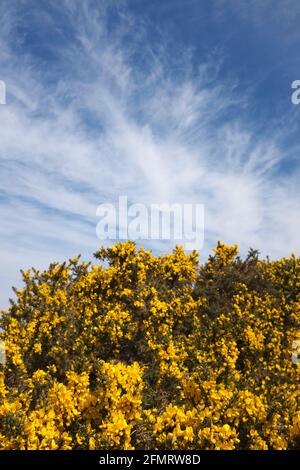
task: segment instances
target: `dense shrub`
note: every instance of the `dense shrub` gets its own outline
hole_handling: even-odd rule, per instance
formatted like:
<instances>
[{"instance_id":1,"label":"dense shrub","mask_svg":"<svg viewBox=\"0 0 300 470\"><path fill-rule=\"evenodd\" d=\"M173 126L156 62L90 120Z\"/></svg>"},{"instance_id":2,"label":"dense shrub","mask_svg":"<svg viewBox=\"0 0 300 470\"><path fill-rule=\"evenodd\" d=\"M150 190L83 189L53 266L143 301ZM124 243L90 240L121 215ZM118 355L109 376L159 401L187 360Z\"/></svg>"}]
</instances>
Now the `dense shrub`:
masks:
<instances>
[{"instance_id":1,"label":"dense shrub","mask_svg":"<svg viewBox=\"0 0 300 470\"><path fill-rule=\"evenodd\" d=\"M6 360L0 373L0 449L286 449L299 447L300 426L299 387L300 364L292 360L292 347L300 337L300 259L294 256L278 261L260 261L256 251L251 250L245 260L239 258L237 246L229 247L219 243L214 253L205 264L199 266L197 252L187 255L178 246L172 254L156 257L141 248L137 250L134 243L128 242L97 251L96 258L105 262L98 265L86 264L77 258L63 264L52 264L47 271L39 272L33 269L22 274L26 286L21 290L15 290L17 298L1 316L1 335L6 351Z\"/></svg>"}]
</instances>

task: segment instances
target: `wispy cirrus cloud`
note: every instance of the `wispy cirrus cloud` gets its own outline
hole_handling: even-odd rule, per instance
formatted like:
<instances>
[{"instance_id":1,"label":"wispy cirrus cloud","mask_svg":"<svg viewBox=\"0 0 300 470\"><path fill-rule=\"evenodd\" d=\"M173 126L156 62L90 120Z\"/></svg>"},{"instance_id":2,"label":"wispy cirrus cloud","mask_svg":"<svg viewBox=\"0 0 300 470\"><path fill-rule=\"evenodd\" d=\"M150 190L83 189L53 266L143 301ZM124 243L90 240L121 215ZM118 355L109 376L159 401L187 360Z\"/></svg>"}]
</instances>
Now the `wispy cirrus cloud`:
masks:
<instances>
[{"instance_id":1,"label":"wispy cirrus cloud","mask_svg":"<svg viewBox=\"0 0 300 470\"><path fill-rule=\"evenodd\" d=\"M195 60L192 49L179 44L175 55L166 38L166 34L157 27L155 42L149 41L146 20L133 14L126 3L65 1L59 2L2 2L0 70L7 85L7 105L0 107L0 172L1 304L6 302L10 285L16 283L18 269L34 265L44 267L48 262L80 253L90 255L97 247L95 210L99 203L116 201L119 195L127 195L130 201L148 204L156 202L192 202L205 204L206 218L204 256L219 238L230 243L238 242L243 252L252 246L271 256L280 256L297 249L300 225L298 215L299 189L297 185L299 166L288 179L280 169L286 160L287 150L282 144L289 131L280 129L273 136L267 123L265 133L258 131L256 122L245 118L250 96L238 90L238 77L222 77L222 56Z\"/></svg>"}]
</instances>

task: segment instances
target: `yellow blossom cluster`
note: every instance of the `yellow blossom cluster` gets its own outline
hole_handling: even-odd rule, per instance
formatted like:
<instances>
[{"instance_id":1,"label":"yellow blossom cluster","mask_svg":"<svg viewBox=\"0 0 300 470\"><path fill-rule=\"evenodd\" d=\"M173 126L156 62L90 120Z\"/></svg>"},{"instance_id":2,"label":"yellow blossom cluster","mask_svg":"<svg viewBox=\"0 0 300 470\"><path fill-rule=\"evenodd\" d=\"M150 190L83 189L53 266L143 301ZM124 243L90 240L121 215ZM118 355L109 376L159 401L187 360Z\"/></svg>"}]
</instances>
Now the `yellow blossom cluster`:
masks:
<instances>
[{"instance_id":1,"label":"yellow blossom cluster","mask_svg":"<svg viewBox=\"0 0 300 470\"><path fill-rule=\"evenodd\" d=\"M238 246L227 246L220 242L205 264L199 264L197 252L185 254L181 247L176 247L172 254L157 256L131 242L100 249L95 255L100 264L81 263L79 256L61 264L54 263L45 271L30 270L23 273L24 287L15 291L16 297L8 310L1 313L0 326L0 342L3 360L0 366L0 449L263 449L295 449L300 447L300 365L298 345L300 338L300 259L293 255L276 261L260 260L256 251L251 250L245 260L238 256Z\"/></svg>"}]
</instances>

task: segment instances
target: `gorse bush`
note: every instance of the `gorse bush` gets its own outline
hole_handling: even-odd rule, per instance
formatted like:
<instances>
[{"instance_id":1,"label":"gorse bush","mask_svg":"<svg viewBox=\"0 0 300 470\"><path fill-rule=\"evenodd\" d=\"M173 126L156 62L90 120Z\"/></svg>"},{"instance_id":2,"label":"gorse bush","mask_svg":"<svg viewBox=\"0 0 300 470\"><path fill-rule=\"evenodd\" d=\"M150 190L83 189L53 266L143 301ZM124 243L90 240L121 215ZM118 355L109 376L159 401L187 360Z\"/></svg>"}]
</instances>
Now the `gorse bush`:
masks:
<instances>
[{"instance_id":1,"label":"gorse bush","mask_svg":"<svg viewBox=\"0 0 300 470\"><path fill-rule=\"evenodd\" d=\"M226 246L219 242L213 254L204 265L199 265L197 253L186 254L179 246L170 254L158 257L129 241L97 252L94 257L105 262L98 265L88 264L77 258L62 264L52 264L44 273L33 270L23 273L24 289L15 291L17 298L1 316L1 338L5 346L6 360L0 373L0 449L286 449L299 448L300 426L299 387L300 365L292 361L293 345L299 339L300 313L300 259L293 256L276 261L261 261L252 249L244 260L239 257L237 246Z\"/></svg>"}]
</instances>

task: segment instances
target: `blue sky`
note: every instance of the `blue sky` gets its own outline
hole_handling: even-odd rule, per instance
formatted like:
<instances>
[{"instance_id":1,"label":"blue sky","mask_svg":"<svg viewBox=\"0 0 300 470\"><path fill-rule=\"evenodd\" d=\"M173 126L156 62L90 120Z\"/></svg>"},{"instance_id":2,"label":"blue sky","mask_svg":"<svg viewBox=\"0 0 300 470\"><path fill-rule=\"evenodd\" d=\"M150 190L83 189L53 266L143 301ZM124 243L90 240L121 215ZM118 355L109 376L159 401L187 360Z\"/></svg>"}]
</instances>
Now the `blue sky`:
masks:
<instances>
[{"instance_id":1,"label":"blue sky","mask_svg":"<svg viewBox=\"0 0 300 470\"><path fill-rule=\"evenodd\" d=\"M0 306L5 306L13 285L20 284L19 268L44 267L53 260L62 260L80 253L88 259L100 243L96 236L96 207L103 202L116 202L119 195L127 195L130 201L148 204L166 202L191 202L205 204L205 242L201 255L207 256L218 239L228 243L239 243L242 253L253 247L274 258L299 251L299 155L300 107L291 103L291 83L300 77L300 3L296 0L151 0L106 1L74 0L0 0L0 79L6 82L8 103L0 106L0 283ZM170 249L166 244L148 243L157 252Z\"/></svg>"}]
</instances>

